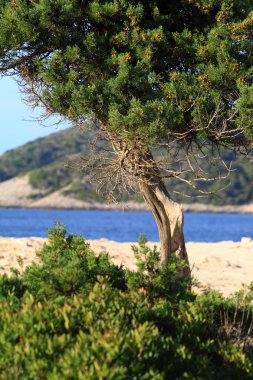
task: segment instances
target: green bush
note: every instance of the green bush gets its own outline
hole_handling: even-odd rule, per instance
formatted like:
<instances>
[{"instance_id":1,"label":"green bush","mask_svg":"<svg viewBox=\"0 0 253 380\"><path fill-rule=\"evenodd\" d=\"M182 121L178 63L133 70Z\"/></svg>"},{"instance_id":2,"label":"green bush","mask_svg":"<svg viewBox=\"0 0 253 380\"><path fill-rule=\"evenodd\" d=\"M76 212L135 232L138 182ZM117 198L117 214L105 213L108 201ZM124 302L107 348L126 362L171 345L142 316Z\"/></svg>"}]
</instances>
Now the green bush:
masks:
<instances>
[{"instance_id":1,"label":"green bush","mask_svg":"<svg viewBox=\"0 0 253 380\"><path fill-rule=\"evenodd\" d=\"M191 288L191 280L187 278L183 279L178 277L177 274L184 269L187 264L178 258L176 257L171 257L169 261L161 263L159 253L156 246L152 249L149 248L145 236L141 236L139 240L139 246L131 246L136 260L137 271L135 272L126 271L127 280L129 289L133 289L137 290L139 289L146 294L146 296L150 302L156 302L157 299L171 300L173 302L184 299L187 300L194 298L190 290Z\"/></svg>"},{"instance_id":2,"label":"green bush","mask_svg":"<svg viewBox=\"0 0 253 380\"><path fill-rule=\"evenodd\" d=\"M92 187L92 184L86 182L84 183L78 182L74 182L68 189L63 191L62 194L65 196L69 196L79 200L93 201L102 203L104 201L103 197L98 195L94 188L94 184Z\"/></svg>"},{"instance_id":3,"label":"green bush","mask_svg":"<svg viewBox=\"0 0 253 380\"><path fill-rule=\"evenodd\" d=\"M62 162L62 166L50 165L46 167L34 170L29 173L29 183L33 188L43 190L48 192L53 191L59 190L59 189L64 187L71 183L72 177L68 172L70 170L65 167Z\"/></svg>"},{"instance_id":4,"label":"green bush","mask_svg":"<svg viewBox=\"0 0 253 380\"><path fill-rule=\"evenodd\" d=\"M79 294L87 295L97 280L97 276L104 276L113 287L118 289L125 290L126 286L125 273L122 267L119 267L111 263L107 254L103 253L95 256L88 245L81 236L67 235L64 226L57 224L55 228L48 231L48 242L37 255L41 262L41 265L33 264L25 270L22 276L22 282L28 291L33 294L36 299L48 298L65 297L69 297Z\"/></svg>"},{"instance_id":5,"label":"green bush","mask_svg":"<svg viewBox=\"0 0 253 380\"><path fill-rule=\"evenodd\" d=\"M111 263L107 255L103 254L95 256L81 236L67 235L63 226L58 225L49 232L49 241L38 254L42 264L34 264L23 271L14 271L11 277L4 276L0 277L0 378L4 380L15 379L73 379L88 380L155 379L228 380L253 379L253 371L251 357L252 339L245 350L240 340L236 339L234 332L236 327L242 338L252 338L249 329L253 318L252 291L245 296L240 293L233 298L226 299L214 291L197 297L189 290L189 282L181 283L174 273L184 265L175 260L161 266L157 249L149 250L144 239L134 250L138 263L136 272L127 271ZM233 325L231 335L227 329L228 321ZM229 318L223 319L224 311Z\"/></svg>"}]
</instances>

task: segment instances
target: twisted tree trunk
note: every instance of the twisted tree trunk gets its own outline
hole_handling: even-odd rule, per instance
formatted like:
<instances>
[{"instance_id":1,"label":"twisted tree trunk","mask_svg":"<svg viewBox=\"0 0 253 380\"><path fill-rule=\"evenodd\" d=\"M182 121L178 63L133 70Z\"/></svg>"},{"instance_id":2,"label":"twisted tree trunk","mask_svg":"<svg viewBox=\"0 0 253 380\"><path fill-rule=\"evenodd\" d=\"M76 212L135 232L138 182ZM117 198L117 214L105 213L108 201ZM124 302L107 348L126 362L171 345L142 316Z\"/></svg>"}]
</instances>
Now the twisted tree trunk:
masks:
<instances>
[{"instance_id":1,"label":"twisted tree trunk","mask_svg":"<svg viewBox=\"0 0 253 380\"><path fill-rule=\"evenodd\" d=\"M149 206L157 224L158 228L161 246L161 257L162 261L166 261L170 257L174 255L185 261L187 265L185 269L177 275L180 277L190 277L190 271L188 258L184 239L183 228L183 213L181 205L173 201L170 197L168 192L165 187L162 180L158 177L153 176L144 178L139 182L140 190Z\"/></svg>"},{"instance_id":2,"label":"twisted tree trunk","mask_svg":"<svg viewBox=\"0 0 253 380\"><path fill-rule=\"evenodd\" d=\"M156 221L158 228L161 246L161 260L166 261L173 255L185 261L186 265L185 269L180 272L177 277L190 277L190 271L188 258L184 239L183 228L183 213L181 205L172 200L163 182L158 166L152 155L151 151L145 151L141 145L141 141L137 141L137 143L130 146L127 143L107 132L108 139L111 143L116 154L118 163L126 178L133 178L138 181L140 190L152 213Z\"/></svg>"}]
</instances>

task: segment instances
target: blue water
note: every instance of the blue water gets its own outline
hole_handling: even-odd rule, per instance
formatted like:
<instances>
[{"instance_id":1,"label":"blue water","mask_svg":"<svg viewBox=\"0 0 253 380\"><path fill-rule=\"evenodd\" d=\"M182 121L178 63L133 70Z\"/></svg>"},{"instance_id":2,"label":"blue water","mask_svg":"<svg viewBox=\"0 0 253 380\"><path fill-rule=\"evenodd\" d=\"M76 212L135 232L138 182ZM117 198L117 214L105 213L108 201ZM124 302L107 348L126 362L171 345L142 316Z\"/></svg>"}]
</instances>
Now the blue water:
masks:
<instances>
[{"instance_id":1,"label":"blue water","mask_svg":"<svg viewBox=\"0 0 253 380\"><path fill-rule=\"evenodd\" d=\"M47 228L51 228L54 224L54 222L59 221L67 226L67 232L79 234L88 239L92 239L107 238L118 242L127 241L137 241L140 234L145 234L150 241L158 241L158 235L157 228L151 213L142 211L138 212L130 211L124 212L118 211L45 210L0 209L0 236L7 237L43 237L47 236ZM213 242L225 240L238 241L244 236L253 237L253 215L234 214L196 213L185 213L185 233L186 241L209 242Z\"/></svg>"}]
</instances>

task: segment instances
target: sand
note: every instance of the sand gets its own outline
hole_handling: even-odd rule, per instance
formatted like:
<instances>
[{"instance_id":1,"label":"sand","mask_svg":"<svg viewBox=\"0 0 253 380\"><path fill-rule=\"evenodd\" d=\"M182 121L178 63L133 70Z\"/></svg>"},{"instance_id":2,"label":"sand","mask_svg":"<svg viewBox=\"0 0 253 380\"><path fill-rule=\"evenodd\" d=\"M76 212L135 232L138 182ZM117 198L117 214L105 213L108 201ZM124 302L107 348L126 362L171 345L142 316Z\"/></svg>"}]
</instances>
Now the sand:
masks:
<instances>
[{"instance_id":1,"label":"sand","mask_svg":"<svg viewBox=\"0 0 253 380\"><path fill-rule=\"evenodd\" d=\"M188 242L187 247L193 277L197 279L200 283L198 291L208 288L218 290L227 296L232 293L238 290L244 285L249 285L253 280L253 240L244 237L241 242L196 243ZM17 267L17 256L23 257L25 267L34 261L38 262L36 255L36 251L40 249L46 241L46 239L40 238L0 238L0 274L7 273L9 276L11 267ZM96 253L103 252L108 252L115 263L120 264L131 269L135 268L134 256L131 247L134 243L119 243L105 239L88 241L92 248ZM155 244L159 246L157 243L149 243L151 246Z\"/></svg>"}]
</instances>

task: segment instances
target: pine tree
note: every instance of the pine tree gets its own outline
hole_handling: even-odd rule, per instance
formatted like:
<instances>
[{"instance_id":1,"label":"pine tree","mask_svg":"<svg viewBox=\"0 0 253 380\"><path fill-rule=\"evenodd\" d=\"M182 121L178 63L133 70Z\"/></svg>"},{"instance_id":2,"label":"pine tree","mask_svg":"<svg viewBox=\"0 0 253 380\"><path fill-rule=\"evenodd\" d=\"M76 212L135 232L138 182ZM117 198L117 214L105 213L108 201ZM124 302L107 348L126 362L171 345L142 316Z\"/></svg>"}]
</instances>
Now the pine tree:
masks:
<instances>
[{"instance_id":1,"label":"pine tree","mask_svg":"<svg viewBox=\"0 0 253 380\"><path fill-rule=\"evenodd\" d=\"M0 35L0 69L3 75L15 75L29 95L33 105L43 105L48 114L59 114L76 125L93 121L111 144L114 160L108 160L113 177L136 183L149 206L158 225L161 243L161 253L164 260L174 253L187 260L183 232L183 218L181 206L173 202L163 182L164 177L175 177L180 170L180 165L175 152L179 152L187 159L189 152L205 143L225 146L229 148L249 150L251 146L253 123L253 74L252 70L253 42L253 0L110 0L1 0ZM154 149L162 149L170 159L162 160L154 156Z\"/></svg>"}]
</instances>

